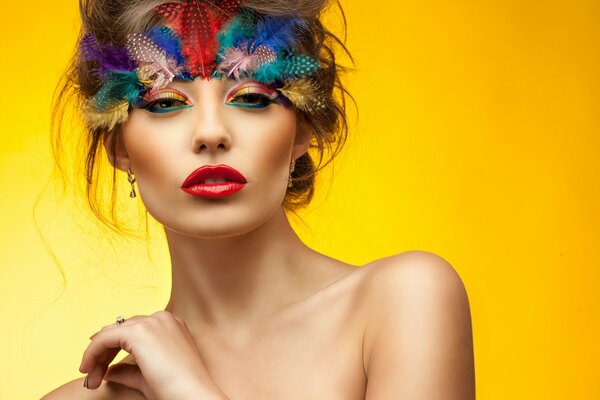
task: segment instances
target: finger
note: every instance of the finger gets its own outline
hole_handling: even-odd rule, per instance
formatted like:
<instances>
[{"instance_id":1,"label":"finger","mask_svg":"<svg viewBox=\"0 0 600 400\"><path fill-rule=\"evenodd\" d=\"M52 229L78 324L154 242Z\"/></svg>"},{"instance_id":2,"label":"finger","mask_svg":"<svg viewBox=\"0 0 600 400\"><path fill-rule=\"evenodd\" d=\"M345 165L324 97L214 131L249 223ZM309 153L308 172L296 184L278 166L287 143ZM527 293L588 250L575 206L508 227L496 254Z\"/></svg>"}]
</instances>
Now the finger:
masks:
<instances>
[{"instance_id":1,"label":"finger","mask_svg":"<svg viewBox=\"0 0 600 400\"><path fill-rule=\"evenodd\" d=\"M120 363L110 367L104 378L105 380L110 381L124 385L137 390L145 394L147 390L147 386L143 376L138 366L134 364Z\"/></svg>"},{"instance_id":2,"label":"finger","mask_svg":"<svg viewBox=\"0 0 600 400\"><path fill-rule=\"evenodd\" d=\"M109 365L121 349L131 353L130 342L130 337L132 333L131 329L132 325L127 327L123 326L119 329L109 330L96 334L86 349L81 362L79 370L83 373L89 372L98 364L102 364Z\"/></svg>"},{"instance_id":3,"label":"finger","mask_svg":"<svg viewBox=\"0 0 600 400\"><path fill-rule=\"evenodd\" d=\"M116 329L123 326L130 325L137 323L143 320L149 316L139 315L135 315L137 316L130 317L120 324L114 323L103 327L97 332L90 337L90 339L93 339L97 334L111 330Z\"/></svg>"},{"instance_id":4,"label":"finger","mask_svg":"<svg viewBox=\"0 0 600 400\"><path fill-rule=\"evenodd\" d=\"M107 364L101 363L103 364L98 364L93 367L87 376L87 389L97 389L101 384L104 376L108 368Z\"/></svg>"},{"instance_id":5,"label":"finger","mask_svg":"<svg viewBox=\"0 0 600 400\"><path fill-rule=\"evenodd\" d=\"M90 368L87 377L87 387L90 389L95 389L99 387L111 361L114 359L120 350L121 349L111 349L107 350L106 354L103 358L107 361L100 360Z\"/></svg>"}]
</instances>

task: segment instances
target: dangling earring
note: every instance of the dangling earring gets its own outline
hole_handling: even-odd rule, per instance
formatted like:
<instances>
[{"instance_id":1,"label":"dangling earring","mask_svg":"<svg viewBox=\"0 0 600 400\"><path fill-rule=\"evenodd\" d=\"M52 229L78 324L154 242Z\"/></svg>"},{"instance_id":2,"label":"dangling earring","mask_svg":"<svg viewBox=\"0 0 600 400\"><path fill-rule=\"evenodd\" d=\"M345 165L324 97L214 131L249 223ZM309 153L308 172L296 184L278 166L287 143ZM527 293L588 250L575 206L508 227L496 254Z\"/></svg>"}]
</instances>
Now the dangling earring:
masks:
<instances>
[{"instance_id":1,"label":"dangling earring","mask_svg":"<svg viewBox=\"0 0 600 400\"><path fill-rule=\"evenodd\" d=\"M127 172L128 176L128 181L131 185L130 199L131 198L135 198L136 196L135 187L134 189L134 184L136 180L131 171L129 167Z\"/></svg>"},{"instance_id":2,"label":"dangling earring","mask_svg":"<svg viewBox=\"0 0 600 400\"><path fill-rule=\"evenodd\" d=\"M288 188L292 187L293 186L292 175L293 170L294 172L295 164L295 159L292 159L292 161L290 165L288 183Z\"/></svg>"}]
</instances>

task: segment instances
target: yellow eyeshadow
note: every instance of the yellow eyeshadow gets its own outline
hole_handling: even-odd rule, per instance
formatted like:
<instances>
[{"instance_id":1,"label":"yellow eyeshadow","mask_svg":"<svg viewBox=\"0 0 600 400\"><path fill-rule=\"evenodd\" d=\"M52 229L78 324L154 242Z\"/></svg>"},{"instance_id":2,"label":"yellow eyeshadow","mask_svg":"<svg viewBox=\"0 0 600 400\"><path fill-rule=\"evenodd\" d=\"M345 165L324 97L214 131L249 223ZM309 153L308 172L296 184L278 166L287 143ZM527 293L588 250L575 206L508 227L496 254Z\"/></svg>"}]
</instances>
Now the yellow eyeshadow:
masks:
<instances>
[{"instance_id":1,"label":"yellow eyeshadow","mask_svg":"<svg viewBox=\"0 0 600 400\"><path fill-rule=\"evenodd\" d=\"M149 103L157 100L166 99L171 99L180 101L185 103L189 103L188 102L187 98L182 95L178 92L170 90L159 91L159 92L150 93L142 100Z\"/></svg>"},{"instance_id":2,"label":"yellow eyeshadow","mask_svg":"<svg viewBox=\"0 0 600 400\"><path fill-rule=\"evenodd\" d=\"M264 95L273 100L277 97L277 91L271 91L267 89L263 86L255 85L248 85L239 89L232 94L229 94L226 99L226 102L228 102L232 99L234 99L239 96L250 94L260 94Z\"/></svg>"}]
</instances>

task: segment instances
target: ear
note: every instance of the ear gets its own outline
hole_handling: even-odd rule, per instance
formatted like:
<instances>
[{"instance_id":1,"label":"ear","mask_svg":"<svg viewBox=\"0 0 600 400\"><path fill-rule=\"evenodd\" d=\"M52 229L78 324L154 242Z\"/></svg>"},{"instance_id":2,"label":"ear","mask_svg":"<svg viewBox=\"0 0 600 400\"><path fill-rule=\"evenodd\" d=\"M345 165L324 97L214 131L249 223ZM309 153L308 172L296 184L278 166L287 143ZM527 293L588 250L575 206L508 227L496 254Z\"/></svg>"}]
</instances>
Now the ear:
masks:
<instances>
[{"instance_id":1,"label":"ear","mask_svg":"<svg viewBox=\"0 0 600 400\"><path fill-rule=\"evenodd\" d=\"M299 117L297 121L296 134L293 147L292 154L294 160L298 158L308 151L309 146L310 142L310 130L308 127L306 122L303 117Z\"/></svg>"},{"instance_id":2,"label":"ear","mask_svg":"<svg viewBox=\"0 0 600 400\"><path fill-rule=\"evenodd\" d=\"M123 141L123 137L120 133L120 129L116 128L106 134L103 142L108 159L112 166L123 171L127 171L131 165L129 157Z\"/></svg>"}]
</instances>

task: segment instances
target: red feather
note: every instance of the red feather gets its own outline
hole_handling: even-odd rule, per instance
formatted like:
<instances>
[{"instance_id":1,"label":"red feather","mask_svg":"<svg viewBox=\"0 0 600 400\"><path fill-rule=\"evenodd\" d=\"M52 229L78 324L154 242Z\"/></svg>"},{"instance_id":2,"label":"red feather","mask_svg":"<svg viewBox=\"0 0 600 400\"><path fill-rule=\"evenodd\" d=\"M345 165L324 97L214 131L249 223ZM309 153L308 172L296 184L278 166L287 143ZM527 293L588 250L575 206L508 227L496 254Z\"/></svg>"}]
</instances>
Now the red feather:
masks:
<instances>
[{"instance_id":1,"label":"red feather","mask_svg":"<svg viewBox=\"0 0 600 400\"><path fill-rule=\"evenodd\" d=\"M189 71L193 76L199 75L203 78L210 77L216 67L215 58L218 50L217 33L241 8L241 0L219 0L208 2L201 0L189 0L182 3L167 3L156 7L156 11L172 24L172 27L182 40L182 52L187 60Z\"/></svg>"}]
</instances>

